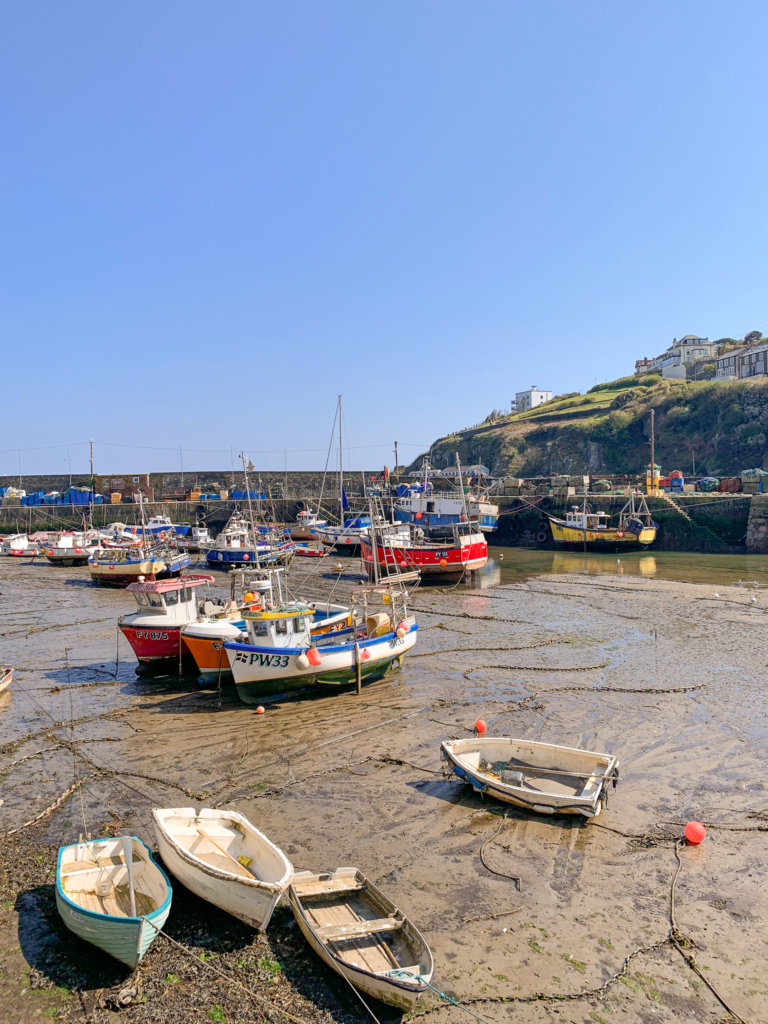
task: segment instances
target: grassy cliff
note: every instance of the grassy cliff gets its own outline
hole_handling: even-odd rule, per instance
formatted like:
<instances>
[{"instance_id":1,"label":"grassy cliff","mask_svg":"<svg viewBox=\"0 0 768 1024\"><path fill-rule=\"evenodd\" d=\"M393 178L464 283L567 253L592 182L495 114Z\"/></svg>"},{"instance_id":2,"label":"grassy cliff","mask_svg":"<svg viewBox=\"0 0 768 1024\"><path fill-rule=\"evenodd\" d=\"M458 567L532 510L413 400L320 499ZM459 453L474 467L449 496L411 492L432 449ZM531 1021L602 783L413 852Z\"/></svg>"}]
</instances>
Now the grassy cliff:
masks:
<instances>
[{"instance_id":1,"label":"grassy cliff","mask_svg":"<svg viewBox=\"0 0 768 1024\"><path fill-rule=\"evenodd\" d=\"M768 377L723 382L663 380L657 375L624 378L594 387L584 394L560 395L539 408L494 419L437 440L432 447L432 463L438 467L452 465L457 450L464 464L477 463L487 464L495 475L533 476L560 473L598 472L624 474L639 474L650 461L650 410L655 409L656 460L664 473L677 468L690 476L695 462L695 473L719 476L737 475L744 468L763 465L768 433Z\"/></svg>"}]
</instances>

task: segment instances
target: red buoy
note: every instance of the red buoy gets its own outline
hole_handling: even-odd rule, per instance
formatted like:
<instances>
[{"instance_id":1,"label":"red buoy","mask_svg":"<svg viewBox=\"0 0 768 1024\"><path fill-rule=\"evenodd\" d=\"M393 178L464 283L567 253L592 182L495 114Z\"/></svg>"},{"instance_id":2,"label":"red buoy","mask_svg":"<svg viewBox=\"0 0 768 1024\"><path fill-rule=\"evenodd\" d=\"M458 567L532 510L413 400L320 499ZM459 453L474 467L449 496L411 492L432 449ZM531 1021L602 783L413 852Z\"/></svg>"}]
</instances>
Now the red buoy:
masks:
<instances>
[{"instance_id":1,"label":"red buoy","mask_svg":"<svg viewBox=\"0 0 768 1024\"><path fill-rule=\"evenodd\" d=\"M475 733L479 736L485 734L487 727L486 722L482 719L477 719L474 724L474 729Z\"/></svg>"},{"instance_id":2,"label":"red buoy","mask_svg":"<svg viewBox=\"0 0 768 1024\"><path fill-rule=\"evenodd\" d=\"M699 845L706 837L706 830L703 824L696 819L687 823L684 830L685 838L690 845Z\"/></svg>"},{"instance_id":3,"label":"red buoy","mask_svg":"<svg viewBox=\"0 0 768 1024\"><path fill-rule=\"evenodd\" d=\"M255 709L255 713L258 715L262 715L266 712L264 706L260 705Z\"/></svg>"}]
</instances>

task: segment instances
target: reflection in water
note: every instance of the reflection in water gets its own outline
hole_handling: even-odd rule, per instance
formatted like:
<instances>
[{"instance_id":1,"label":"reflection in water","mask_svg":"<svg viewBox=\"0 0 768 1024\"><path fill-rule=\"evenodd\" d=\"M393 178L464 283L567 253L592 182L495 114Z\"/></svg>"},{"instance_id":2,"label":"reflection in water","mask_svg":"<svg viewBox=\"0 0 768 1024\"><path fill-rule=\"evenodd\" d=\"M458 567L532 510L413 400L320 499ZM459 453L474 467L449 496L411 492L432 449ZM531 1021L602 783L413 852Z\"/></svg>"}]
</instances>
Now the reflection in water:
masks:
<instances>
[{"instance_id":1,"label":"reflection in water","mask_svg":"<svg viewBox=\"0 0 768 1024\"><path fill-rule=\"evenodd\" d=\"M768 555L705 554L689 552L638 551L615 553L587 553L493 547L489 549L489 560L485 569L475 574L474 585L482 589L525 580L546 574L579 573L593 575L600 574L638 576L676 581L725 585L768 586Z\"/></svg>"},{"instance_id":2,"label":"reflection in water","mask_svg":"<svg viewBox=\"0 0 768 1024\"><path fill-rule=\"evenodd\" d=\"M654 555L646 554L641 555L634 564L627 564L624 557L606 553L596 554L555 553L552 559L550 571L554 573L563 573L578 572L592 574L622 574L626 571L630 574L638 574L644 576L655 576L657 572L657 565Z\"/></svg>"}]
</instances>

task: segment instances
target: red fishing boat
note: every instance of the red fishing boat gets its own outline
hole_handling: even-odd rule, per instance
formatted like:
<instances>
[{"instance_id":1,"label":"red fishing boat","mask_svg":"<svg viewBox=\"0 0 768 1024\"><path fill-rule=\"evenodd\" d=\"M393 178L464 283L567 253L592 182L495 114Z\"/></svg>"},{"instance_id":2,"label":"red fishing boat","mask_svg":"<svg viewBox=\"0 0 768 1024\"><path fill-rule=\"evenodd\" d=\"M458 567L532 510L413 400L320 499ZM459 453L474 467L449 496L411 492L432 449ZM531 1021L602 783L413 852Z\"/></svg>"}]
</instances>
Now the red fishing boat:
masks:
<instances>
[{"instance_id":1,"label":"red fishing boat","mask_svg":"<svg viewBox=\"0 0 768 1024\"><path fill-rule=\"evenodd\" d=\"M147 664L165 660L177 660L181 657L180 632L182 627L197 619L201 611L209 602L198 596L198 588L214 582L213 576L205 575L192 575L180 578L131 583L126 589L133 594L139 609L135 612L119 618L118 624L134 651L140 663ZM222 604L222 614L226 610Z\"/></svg>"},{"instance_id":2,"label":"red fishing boat","mask_svg":"<svg viewBox=\"0 0 768 1024\"><path fill-rule=\"evenodd\" d=\"M403 524L398 524L394 529L385 527L378 531L375 553L370 536L361 537L361 554L369 576L374 577L374 558L379 566L396 565L402 568L419 570L422 578L446 582L458 580L465 574L485 567L488 557L488 548L486 539L476 522L464 522L441 528L428 535L420 528L411 526L408 537L403 535Z\"/></svg>"}]
</instances>

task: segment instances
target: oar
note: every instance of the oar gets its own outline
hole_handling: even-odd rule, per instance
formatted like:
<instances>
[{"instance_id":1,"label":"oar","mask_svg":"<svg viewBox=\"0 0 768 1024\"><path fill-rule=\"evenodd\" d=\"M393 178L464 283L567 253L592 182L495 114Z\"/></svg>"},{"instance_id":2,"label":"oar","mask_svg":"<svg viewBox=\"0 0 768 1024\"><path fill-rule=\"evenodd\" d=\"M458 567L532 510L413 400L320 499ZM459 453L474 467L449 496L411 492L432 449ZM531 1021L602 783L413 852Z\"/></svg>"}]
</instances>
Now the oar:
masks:
<instances>
[{"instance_id":1,"label":"oar","mask_svg":"<svg viewBox=\"0 0 768 1024\"><path fill-rule=\"evenodd\" d=\"M242 872L248 877L252 878L256 877L254 873L235 858L230 853L203 830L198 828L197 833L208 841L212 845L223 855L227 858Z\"/></svg>"},{"instance_id":2,"label":"oar","mask_svg":"<svg viewBox=\"0 0 768 1024\"><path fill-rule=\"evenodd\" d=\"M137 917L132 865L133 861L133 851L131 838L123 835L122 840L123 853L128 875L130 904L132 917Z\"/></svg>"}]
</instances>

